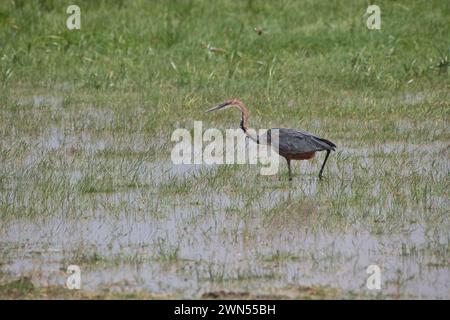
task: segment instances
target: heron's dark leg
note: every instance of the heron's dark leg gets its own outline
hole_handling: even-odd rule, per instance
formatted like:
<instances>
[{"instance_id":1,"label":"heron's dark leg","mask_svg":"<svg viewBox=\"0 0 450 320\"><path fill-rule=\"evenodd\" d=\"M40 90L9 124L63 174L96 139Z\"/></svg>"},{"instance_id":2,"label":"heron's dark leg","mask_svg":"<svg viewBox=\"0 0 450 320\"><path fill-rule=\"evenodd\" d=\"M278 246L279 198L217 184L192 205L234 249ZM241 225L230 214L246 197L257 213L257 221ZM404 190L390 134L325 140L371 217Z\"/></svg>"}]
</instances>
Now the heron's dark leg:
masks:
<instances>
[{"instance_id":1,"label":"heron's dark leg","mask_svg":"<svg viewBox=\"0 0 450 320\"><path fill-rule=\"evenodd\" d=\"M288 167L289 177L289 181L292 181L291 169L291 165L290 161L292 160L286 158L287 163Z\"/></svg>"},{"instance_id":2,"label":"heron's dark leg","mask_svg":"<svg viewBox=\"0 0 450 320\"><path fill-rule=\"evenodd\" d=\"M319 173L319 179L322 180L323 176L322 177L323 170L324 168L330 153L330 150L326 150L327 152L323 163Z\"/></svg>"}]
</instances>

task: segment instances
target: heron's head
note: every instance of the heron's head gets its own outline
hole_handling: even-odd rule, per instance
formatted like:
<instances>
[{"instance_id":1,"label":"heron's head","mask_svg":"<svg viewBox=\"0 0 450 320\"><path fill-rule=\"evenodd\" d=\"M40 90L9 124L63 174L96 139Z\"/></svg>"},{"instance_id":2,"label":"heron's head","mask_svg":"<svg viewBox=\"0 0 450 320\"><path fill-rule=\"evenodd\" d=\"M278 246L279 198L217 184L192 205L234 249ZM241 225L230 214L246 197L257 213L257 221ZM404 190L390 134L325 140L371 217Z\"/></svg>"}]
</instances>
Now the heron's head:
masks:
<instances>
[{"instance_id":1,"label":"heron's head","mask_svg":"<svg viewBox=\"0 0 450 320\"><path fill-rule=\"evenodd\" d=\"M239 106L243 103L238 99L232 98L204 112L206 112L206 113L218 110L224 110L234 106Z\"/></svg>"}]
</instances>

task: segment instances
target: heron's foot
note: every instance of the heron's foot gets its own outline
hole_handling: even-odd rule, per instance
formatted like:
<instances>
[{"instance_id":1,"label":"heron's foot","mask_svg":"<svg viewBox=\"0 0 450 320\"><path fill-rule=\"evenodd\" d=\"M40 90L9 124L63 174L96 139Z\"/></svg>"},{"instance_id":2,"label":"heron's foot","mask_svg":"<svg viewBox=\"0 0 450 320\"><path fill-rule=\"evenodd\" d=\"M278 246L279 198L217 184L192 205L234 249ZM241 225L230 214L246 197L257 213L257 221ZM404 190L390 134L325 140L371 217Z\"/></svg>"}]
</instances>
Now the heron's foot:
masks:
<instances>
[{"instance_id":1,"label":"heron's foot","mask_svg":"<svg viewBox=\"0 0 450 320\"><path fill-rule=\"evenodd\" d=\"M319 180L323 181L324 180L328 180L328 178L323 176L323 175L320 174L319 176Z\"/></svg>"}]
</instances>

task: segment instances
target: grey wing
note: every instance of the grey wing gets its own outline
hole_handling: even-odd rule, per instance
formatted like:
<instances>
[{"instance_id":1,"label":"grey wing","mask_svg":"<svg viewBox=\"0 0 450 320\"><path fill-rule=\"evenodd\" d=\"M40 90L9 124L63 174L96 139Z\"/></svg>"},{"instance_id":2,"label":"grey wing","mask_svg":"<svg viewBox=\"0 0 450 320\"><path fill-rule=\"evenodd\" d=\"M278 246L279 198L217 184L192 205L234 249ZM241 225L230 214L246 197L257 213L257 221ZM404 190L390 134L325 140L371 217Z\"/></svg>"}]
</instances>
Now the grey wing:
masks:
<instances>
[{"instance_id":1,"label":"grey wing","mask_svg":"<svg viewBox=\"0 0 450 320\"><path fill-rule=\"evenodd\" d=\"M281 153L294 154L310 152L326 150L335 150L336 145L330 141L323 139L312 134L308 132L291 129L275 128L271 130L271 135L275 138L276 134L276 130L278 130L279 142L279 152Z\"/></svg>"}]
</instances>

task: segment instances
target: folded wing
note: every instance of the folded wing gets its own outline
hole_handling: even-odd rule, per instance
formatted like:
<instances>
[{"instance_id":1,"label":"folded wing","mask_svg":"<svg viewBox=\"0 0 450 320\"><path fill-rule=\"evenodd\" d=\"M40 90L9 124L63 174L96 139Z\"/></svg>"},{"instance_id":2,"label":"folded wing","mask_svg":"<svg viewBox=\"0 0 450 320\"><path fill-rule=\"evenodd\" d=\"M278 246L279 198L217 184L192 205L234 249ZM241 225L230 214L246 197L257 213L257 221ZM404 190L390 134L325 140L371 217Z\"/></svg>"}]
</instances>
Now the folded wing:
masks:
<instances>
[{"instance_id":1,"label":"folded wing","mask_svg":"<svg viewBox=\"0 0 450 320\"><path fill-rule=\"evenodd\" d=\"M292 154L292 155L311 152L327 150L334 151L336 147L336 145L330 141L316 136L308 132L291 129L277 128L273 128L268 131L268 139L270 140L273 147L278 148L280 154ZM278 136L278 146L275 144Z\"/></svg>"}]
</instances>

